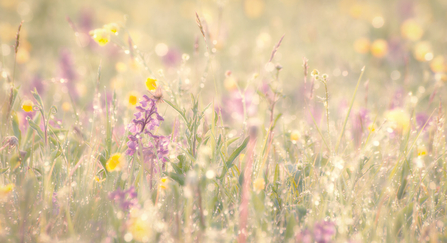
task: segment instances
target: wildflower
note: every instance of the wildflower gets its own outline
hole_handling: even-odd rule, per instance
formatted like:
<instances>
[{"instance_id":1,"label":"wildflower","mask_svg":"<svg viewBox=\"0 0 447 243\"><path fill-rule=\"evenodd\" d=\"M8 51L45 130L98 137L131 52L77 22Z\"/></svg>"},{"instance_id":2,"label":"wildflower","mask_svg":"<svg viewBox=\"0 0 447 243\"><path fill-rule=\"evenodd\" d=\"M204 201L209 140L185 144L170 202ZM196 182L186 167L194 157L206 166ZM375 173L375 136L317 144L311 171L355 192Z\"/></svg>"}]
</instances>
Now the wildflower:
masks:
<instances>
[{"instance_id":1,"label":"wildflower","mask_svg":"<svg viewBox=\"0 0 447 243\"><path fill-rule=\"evenodd\" d=\"M441 73L445 71L447 71L447 64L445 58L442 56L436 56L430 63L430 67L433 72L437 73Z\"/></svg>"},{"instance_id":2,"label":"wildflower","mask_svg":"<svg viewBox=\"0 0 447 243\"><path fill-rule=\"evenodd\" d=\"M259 192L263 190L264 190L265 186L265 182L263 178L256 178L258 179L254 180L253 185L253 190L257 192Z\"/></svg>"},{"instance_id":3,"label":"wildflower","mask_svg":"<svg viewBox=\"0 0 447 243\"><path fill-rule=\"evenodd\" d=\"M294 142L297 142L299 140L300 136L299 132L295 130L293 131L292 131L290 135L290 139Z\"/></svg>"},{"instance_id":4,"label":"wildflower","mask_svg":"<svg viewBox=\"0 0 447 243\"><path fill-rule=\"evenodd\" d=\"M129 99L128 101L130 105L134 106L136 105L138 101L137 94L134 92L133 92L129 94Z\"/></svg>"},{"instance_id":5,"label":"wildflower","mask_svg":"<svg viewBox=\"0 0 447 243\"><path fill-rule=\"evenodd\" d=\"M432 52L432 48L429 42L427 41L422 41L424 42L419 42L414 46L413 51L413 56L414 56L416 60L423 62L426 61L426 56L427 54Z\"/></svg>"},{"instance_id":6,"label":"wildflower","mask_svg":"<svg viewBox=\"0 0 447 243\"><path fill-rule=\"evenodd\" d=\"M94 179L97 183L101 183L105 181L107 179L103 178L105 179L101 179L97 176L95 176Z\"/></svg>"},{"instance_id":7,"label":"wildflower","mask_svg":"<svg viewBox=\"0 0 447 243\"><path fill-rule=\"evenodd\" d=\"M10 184L3 186L0 187L0 198L5 197L14 189L15 185L11 183Z\"/></svg>"},{"instance_id":8,"label":"wildflower","mask_svg":"<svg viewBox=\"0 0 447 243\"><path fill-rule=\"evenodd\" d=\"M104 29L111 32L112 33L116 35L118 34L119 28L118 24L114 23L109 23L111 24L107 24L103 26Z\"/></svg>"},{"instance_id":9,"label":"wildflower","mask_svg":"<svg viewBox=\"0 0 447 243\"><path fill-rule=\"evenodd\" d=\"M125 63L121 62L117 62L115 65L115 68L117 72L125 72L127 69L127 65Z\"/></svg>"},{"instance_id":10,"label":"wildflower","mask_svg":"<svg viewBox=\"0 0 447 243\"><path fill-rule=\"evenodd\" d=\"M147 78L146 85L147 89L150 91L155 91L157 87L157 80L152 78Z\"/></svg>"},{"instance_id":11,"label":"wildflower","mask_svg":"<svg viewBox=\"0 0 447 243\"><path fill-rule=\"evenodd\" d=\"M152 235L152 231L153 231L149 220L148 219L146 215L142 214L138 211L134 212L131 212L131 217L128 224L128 230L136 241L144 242L148 242Z\"/></svg>"},{"instance_id":12,"label":"wildflower","mask_svg":"<svg viewBox=\"0 0 447 243\"><path fill-rule=\"evenodd\" d=\"M359 38L361 39L357 39L354 43L354 50L359 53L364 54L368 53L370 49L370 40L366 38Z\"/></svg>"},{"instance_id":13,"label":"wildflower","mask_svg":"<svg viewBox=\"0 0 447 243\"><path fill-rule=\"evenodd\" d=\"M427 151L426 147L422 145L423 146L418 146L417 149L417 155L420 157L427 155Z\"/></svg>"},{"instance_id":14,"label":"wildflower","mask_svg":"<svg viewBox=\"0 0 447 243\"><path fill-rule=\"evenodd\" d=\"M319 75L319 71L316 69L315 69L311 72L311 76L314 77L320 76Z\"/></svg>"},{"instance_id":15,"label":"wildflower","mask_svg":"<svg viewBox=\"0 0 447 243\"><path fill-rule=\"evenodd\" d=\"M368 129L371 133L375 131L375 129L376 129L374 124L372 122L369 126L368 124Z\"/></svg>"},{"instance_id":16,"label":"wildflower","mask_svg":"<svg viewBox=\"0 0 447 243\"><path fill-rule=\"evenodd\" d=\"M298 234L297 239L301 242L309 243L313 242L322 243L327 243L332 242L331 240L333 236L336 232L335 225L333 222L327 221L324 221L320 222L316 222L312 230L306 229L302 231Z\"/></svg>"},{"instance_id":17,"label":"wildflower","mask_svg":"<svg viewBox=\"0 0 447 243\"><path fill-rule=\"evenodd\" d=\"M140 102L141 105L136 107L138 112L134 114L135 117L128 126L129 132L132 133L128 136L129 140L127 144L128 148L126 154L131 156L135 153L137 149L141 149L144 156L144 161L147 162L161 161L166 162L166 157L169 151L168 147L170 140L170 136L158 136L153 134L154 129L159 126L160 122L165 120L158 114L155 100L150 98L145 94ZM144 133L148 136L143 136Z\"/></svg>"},{"instance_id":18,"label":"wildflower","mask_svg":"<svg viewBox=\"0 0 447 243\"><path fill-rule=\"evenodd\" d=\"M263 14L265 6L265 4L263 0L245 0L244 2L244 6L245 14L250 18L254 19L259 17Z\"/></svg>"},{"instance_id":19,"label":"wildflower","mask_svg":"<svg viewBox=\"0 0 447 243\"><path fill-rule=\"evenodd\" d=\"M401 26L401 35L406 39L414 41L419 40L422 36L424 32L424 31L420 25L414 20L412 19L407 19Z\"/></svg>"},{"instance_id":20,"label":"wildflower","mask_svg":"<svg viewBox=\"0 0 447 243\"><path fill-rule=\"evenodd\" d=\"M230 77L226 77L224 81L224 86L226 90L231 91L236 90L237 88L237 82L233 77L229 76Z\"/></svg>"},{"instance_id":21,"label":"wildflower","mask_svg":"<svg viewBox=\"0 0 447 243\"><path fill-rule=\"evenodd\" d=\"M134 187L133 186L126 190L122 190L118 189L108 194L109 198L109 199L113 200L114 203L118 204L121 210L126 211L136 207L138 204L137 194Z\"/></svg>"},{"instance_id":22,"label":"wildflower","mask_svg":"<svg viewBox=\"0 0 447 243\"><path fill-rule=\"evenodd\" d=\"M384 57L387 54L388 50L388 45L386 41L382 39L376 39L371 45L371 52L373 56L380 58Z\"/></svg>"},{"instance_id":23,"label":"wildflower","mask_svg":"<svg viewBox=\"0 0 447 243\"><path fill-rule=\"evenodd\" d=\"M107 162L106 164L106 168L109 172L117 170L115 171L117 171L121 170L124 166L125 161L124 160L123 156L119 153L114 153Z\"/></svg>"},{"instance_id":24,"label":"wildflower","mask_svg":"<svg viewBox=\"0 0 447 243\"><path fill-rule=\"evenodd\" d=\"M104 46L109 42L110 38L110 36L109 31L108 31L104 29L96 29L89 32L89 33L92 37L100 46Z\"/></svg>"},{"instance_id":25,"label":"wildflower","mask_svg":"<svg viewBox=\"0 0 447 243\"><path fill-rule=\"evenodd\" d=\"M391 123L391 127L394 129L398 130L400 132L405 132L409 130L410 126L410 118L408 114L402 110L394 109L395 110L387 111L385 114L385 118Z\"/></svg>"},{"instance_id":26,"label":"wildflower","mask_svg":"<svg viewBox=\"0 0 447 243\"><path fill-rule=\"evenodd\" d=\"M167 177L163 177L160 179L159 188L162 190L167 190L169 187L168 183L169 183L168 179Z\"/></svg>"},{"instance_id":27,"label":"wildflower","mask_svg":"<svg viewBox=\"0 0 447 243\"><path fill-rule=\"evenodd\" d=\"M22 105L22 109L26 112L32 112L33 110L33 105L34 105L32 101L30 100L25 100Z\"/></svg>"},{"instance_id":28,"label":"wildflower","mask_svg":"<svg viewBox=\"0 0 447 243\"><path fill-rule=\"evenodd\" d=\"M19 145L19 141L17 137L13 136L9 136L5 137L2 143L3 145L0 149L0 151L7 147L9 148L7 149L12 149Z\"/></svg>"}]
</instances>

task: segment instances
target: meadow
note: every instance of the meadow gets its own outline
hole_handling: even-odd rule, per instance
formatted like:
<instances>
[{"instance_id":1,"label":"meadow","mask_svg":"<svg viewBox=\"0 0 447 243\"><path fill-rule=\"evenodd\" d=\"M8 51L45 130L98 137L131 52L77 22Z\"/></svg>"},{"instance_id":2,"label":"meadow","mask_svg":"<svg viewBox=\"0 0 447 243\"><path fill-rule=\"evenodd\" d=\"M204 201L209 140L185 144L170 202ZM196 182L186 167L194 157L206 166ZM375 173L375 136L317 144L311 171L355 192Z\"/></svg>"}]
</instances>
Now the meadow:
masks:
<instances>
[{"instance_id":1,"label":"meadow","mask_svg":"<svg viewBox=\"0 0 447 243\"><path fill-rule=\"evenodd\" d=\"M446 124L447 44L447 0L378 0L374 1L336 0L198 0L130 1L108 0L0 0L0 242L299 242L308 243L351 242L447 242L447 191Z\"/></svg>"}]
</instances>

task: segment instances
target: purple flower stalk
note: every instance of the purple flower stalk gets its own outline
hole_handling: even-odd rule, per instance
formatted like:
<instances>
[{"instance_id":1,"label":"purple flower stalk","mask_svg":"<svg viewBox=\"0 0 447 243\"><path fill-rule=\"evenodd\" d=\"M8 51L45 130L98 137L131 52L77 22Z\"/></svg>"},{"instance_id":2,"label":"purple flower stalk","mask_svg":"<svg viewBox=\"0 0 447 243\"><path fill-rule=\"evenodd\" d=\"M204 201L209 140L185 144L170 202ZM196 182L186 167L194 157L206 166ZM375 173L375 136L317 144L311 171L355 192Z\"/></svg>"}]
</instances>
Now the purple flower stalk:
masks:
<instances>
[{"instance_id":1,"label":"purple flower stalk","mask_svg":"<svg viewBox=\"0 0 447 243\"><path fill-rule=\"evenodd\" d=\"M153 132L160 124L160 122L165 120L158 113L155 100L150 98L144 94L143 99L140 103L141 105L135 108L139 111L134 114L135 117L128 126L129 132L132 133L128 136L129 140L127 144L128 148L126 152L127 155L131 156L137 152L137 156L141 150L144 157L144 161L152 163L158 160L165 162L168 151L169 153L168 147L170 140L170 136L158 136L153 134Z\"/></svg>"},{"instance_id":2,"label":"purple flower stalk","mask_svg":"<svg viewBox=\"0 0 447 243\"><path fill-rule=\"evenodd\" d=\"M126 190L122 191L124 190L117 189L116 191L109 193L109 199L114 200L115 203L119 205L120 208L124 211L126 211L135 206L138 205L137 193L136 192L134 187L133 186Z\"/></svg>"},{"instance_id":3,"label":"purple flower stalk","mask_svg":"<svg viewBox=\"0 0 447 243\"><path fill-rule=\"evenodd\" d=\"M317 222L314 226L312 231L311 232L308 228L300 232L297 236L297 238L298 242L309 243L317 242L318 243L330 243L333 236L336 232L335 225L333 222L327 221L320 221L322 222Z\"/></svg>"}]
</instances>

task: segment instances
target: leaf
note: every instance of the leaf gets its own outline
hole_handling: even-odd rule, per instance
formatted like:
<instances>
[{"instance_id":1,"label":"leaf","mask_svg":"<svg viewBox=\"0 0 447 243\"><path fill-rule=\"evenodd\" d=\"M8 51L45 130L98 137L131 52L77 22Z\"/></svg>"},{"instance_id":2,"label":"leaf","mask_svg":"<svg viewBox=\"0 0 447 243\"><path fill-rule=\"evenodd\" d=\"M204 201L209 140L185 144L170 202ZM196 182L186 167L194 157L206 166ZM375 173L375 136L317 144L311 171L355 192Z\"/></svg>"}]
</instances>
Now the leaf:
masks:
<instances>
[{"instance_id":1,"label":"leaf","mask_svg":"<svg viewBox=\"0 0 447 243\"><path fill-rule=\"evenodd\" d=\"M177 111L181 116L186 123L187 124L189 124L185 115L184 112L183 112L176 106L169 101L168 100L164 100L166 104L167 104Z\"/></svg>"},{"instance_id":2,"label":"leaf","mask_svg":"<svg viewBox=\"0 0 447 243\"><path fill-rule=\"evenodd\" d=\"M183 186L185 183L185 176L183 174L179 174L171 172L167 173L167 175L172 179L179 183L179 184Z\"/></svg>"},{"instance_id":3,"label":"leaf","mask_svg":"<svg viewBox=\"0 0 447 243\"><path fill-rule=\"evenodd\" d=\"M10 167L5 167L7 168L0 168L0 175L5 173Z\"/></svg>"},{"instance_id":4,"label":"leaf","mask_svg":"<svg viewBox=\"0 0 447 243\"><path fill-rule=\"evenodd\" d=\"M39 94L38 93L36 87L33 92L32 90L31 92L33 96L36 100L40 106L40 110L41 109L43 110L44 108L42 100Z\"/></svg>"},{"instance_id":5,"label":"leaf","mask_svg":"<svg viewBox=\"0 0 447 243\"><path fill-rule=\"evenodd\" d=\"M28 122L31 128L35 130L40 138L43 140L44 140L44 134L40 127L33 121L28 117L27 118Z\"/></svg>"},{"instance_id":6,"label":"leaf","mask_svg":"<svg viewBox=\"0 0 447 243\"><path fill-rule=\"evenodd\" d=\"M239 147L233 151L233 152L225 164L224 168L220 177L218 178L222 179L228 171L233 165L234 160L238 157L240 153L244 150L247 145L249 141L249 137L247 137Z\"/></svg>"},{"instance_id":7,"label":"leaf","mask_svg":"<svg viewBox=\"0 0 447 243\"><path fill-rule=\"evenodd\" d=\"M15 136L18 138L19 141L19 145L21 142L21 130L19 128L19 122L18 117L16 112L12 112L12 124L14 135Z\"/></svg>"}]
</instances>

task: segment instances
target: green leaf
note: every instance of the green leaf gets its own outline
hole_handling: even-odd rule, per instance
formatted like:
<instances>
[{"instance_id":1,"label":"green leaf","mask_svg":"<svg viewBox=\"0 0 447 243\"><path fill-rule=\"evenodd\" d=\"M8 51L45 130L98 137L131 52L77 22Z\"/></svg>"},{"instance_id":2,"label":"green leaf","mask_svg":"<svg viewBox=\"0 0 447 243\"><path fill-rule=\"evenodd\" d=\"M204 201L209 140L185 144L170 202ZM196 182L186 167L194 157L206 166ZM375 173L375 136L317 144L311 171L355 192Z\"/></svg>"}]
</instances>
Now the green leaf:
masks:
<instances>
[{"instance_id":1,"label":"green leaf","mask_svg":"<svg viewBox=\"0 0 447 243\"><path fill-rule=\"evenodd\" d=\"M220 177L218 178L222 179L228 171L233 165L234 160L238 157L240 153L244 150L247 145L249 141L249 137L247 137L239 147L233 151L233 152L225 164L224 168Z\"/></svg>"},{"instance_id":2,"label":"green leaf","mask_svg":"<svg viewBox=\"0 0 447 243\"><path fill-rule=\"evenodd\" d=\"M44 140L44 134L40 127L33 121L28 117L27 118L28 122L31 128L35 130L40 138L43 140Z\"/></svg>"},{"instance_id":3,"label":"green leaf","mask_svg":"<svg viewBox=\"0 0 447 243\"><path fill-rule=\"evenodd\" d=\"M185 176L183 174L179 174L171 172L167 173L167 175L172 179L179 183L179 184L183 186L185 183Z\"/></svg>"},{"instance_id":4,"label":"green leaf","mask_svg":"<svg viewBox=\"0 0 447 243\"><path fill-rule=\"evenodd\" d=\"M181 111L177 106L173 104L169 101L168 100L164 100L166 104L167 104L177 111L181 116L183 120L184 120L186 124L189 124L185 115L184 112Z\"/></svg>"},{"instance_id":5,"label":"green leaf","mask_svg":"<svg viewBox=\"0 0 447 243\"><path fill-rule=\"evenodd\" d=\"M10 167L5 167L7 168L0 168L0 175L5 173Z\"/></svg>"},{"instance_id":6,"label":"green leaf","mask_svg":"<svg viewBox=\"0 0 447 243\"><path fill-rule=\"evenodd\" d=\"M44 108L42 100L39 94L38 93L36 87L33 92L32 90L31 92L33 96L36 100L40 106L40 110L41 109L43 110Z\"/></svg>"},{"instance_id":7,"label":"green leaf","mask_svg":"<svg viewBox=\"0 0 447 243\"><path fill-rule=\"evenodd\" d=\"M19 128L19 122L18 117L16 112L12 112L12 124L14 135L15 136L18 138L19 141L19 145L21 142L21 130Z\"/></svg>"}]
</instances>

